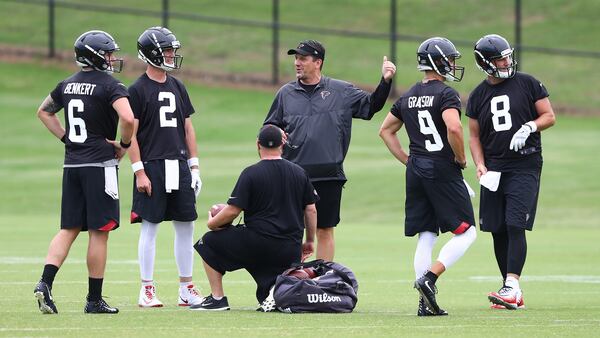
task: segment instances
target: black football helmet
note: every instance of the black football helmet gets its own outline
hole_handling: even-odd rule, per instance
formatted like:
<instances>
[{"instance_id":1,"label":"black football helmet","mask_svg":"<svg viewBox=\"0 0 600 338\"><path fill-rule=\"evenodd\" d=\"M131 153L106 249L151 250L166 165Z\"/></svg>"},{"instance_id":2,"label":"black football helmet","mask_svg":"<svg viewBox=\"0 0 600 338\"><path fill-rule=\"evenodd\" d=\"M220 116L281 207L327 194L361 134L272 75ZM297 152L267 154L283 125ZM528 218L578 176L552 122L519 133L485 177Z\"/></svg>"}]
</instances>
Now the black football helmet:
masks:
<instances>
[{"instance_id":1,"label":"black football helmet","mask_svg":"<svg viewBox=\"0 0 600 338\"><path fill-rule=\"evenodd\" d=\"M156 26L148 29L143 32L138 39L137 43L138 53L138 57L142 60L155 67L168 71L181 68L183 56L177 54L177 50L181 48L181 44L170 30L164 27ZM165 62L164 50L171 49L175 52L171 62ZM171 57L167 57L166 59L171 59Z\"/></svg>"},{"instance_id":2,"label":"black football helmet","mask_svg":"<svg viewBox=\"0 0 600 338\"><path fill-rule=\"evenodd\" d=\"M123 65L123 59L113 58L107 59L106 54L115 52L120 50L117 44L111 35L103 31L97 30L93 30L84 33L79 36L74 43L74 47L76 63L82 67L91 67L96 70L111 73L117 73L121 72Z\"/></svg>"},{"instance_id":3,"label":"black football helmet","mask_svg":"<svg viewBox=\"0 0 600 338\"><path fill-rule=\"evenodd\" d=\"M462 80L464 73L464 67L455 65L454 62L462 56L451 41L445 38L439 37L434 37L424 41L418 48L417 55L418 69L421 71L432 70L446 79L450 81L454 81L458 82Z\"/></svg>"},{"instance_id":4,"label":"black football helmet","mask_svg":"<svg viewBox=\"0 0 600 338\"><path fill-rule=\"evenodd\" d=\"M499 35L491 34L483 37L476 42L474 49L475 58L478 68L487 74L497 78L512 78L516 72L516 67L517 63L513 56L513 49L505 38ZM509 66L505 68L499 68L494 64L494 60L504 58L509 57Z\"/></svg>"}]
</instances>

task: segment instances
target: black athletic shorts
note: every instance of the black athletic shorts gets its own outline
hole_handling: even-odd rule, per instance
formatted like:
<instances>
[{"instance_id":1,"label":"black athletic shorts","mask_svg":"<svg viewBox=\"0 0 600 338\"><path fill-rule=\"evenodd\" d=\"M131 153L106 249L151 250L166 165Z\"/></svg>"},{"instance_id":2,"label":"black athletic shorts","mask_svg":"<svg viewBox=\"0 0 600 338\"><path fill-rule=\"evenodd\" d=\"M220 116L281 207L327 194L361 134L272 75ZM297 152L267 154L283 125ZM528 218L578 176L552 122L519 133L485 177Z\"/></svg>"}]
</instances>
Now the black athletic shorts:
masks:
<instances>
[{"instance_id":1,"label":"black athletic shorts","mask_svg":"<svg viewBox=\"0 0 600 338\"><path fill-rule=\"evenodd\" d=\"M301 243L291 240L277 239L260 234L243 225L229 227L219 231L209 231L193 246L207 264L223 275L228 271L234 271L240 269L246 269L252 276L257 283L256 298L260 303L267 297L270 289L274 284L277 276L290 267L291 264L300 262L301 256Z\"/></svg>"},{"instance_id":2,"label":"black athletic shorts","mask_svg":"<svg viewBox=\"0 0 600 338\"><path fill-rule=\"evenodd\" d=\"M317 228L327 228L336 227L340 220L340 214L342 190L346 181L336 180L330 181L321 181L311 182L317 192L319 199L315 204L317 211Z\"/></svg>"},{"instance_id":3,"label":"black athletic shorts","mask_svg":"<svg viewBox=\"0 0 600 338\"><path fill-rule=\"evenodd\" d=\"M541 170L536 171L502 172L499 186L496 192L492 192L482 186L481 189L480 208L479 212L480 216L480 226L482 231L497 233L507 231L507 226L532 230L536 212L540 183Z\"/></svg>"},{"instance_id":4,"label":"black athletic shorts","mask_svg":"<svg viewBox=\"0 0 600 338\"><path fill-rule=\"evenodd\" d=\"M119 227L119 200L115 200L105 193L104 167L78 167L76 168L63 168L61 215L61 229L68 229L79 228L83 231L91 230L110 231Z\"/></svg>"},{"instance_id":5,"label":"black athletic shorts","mask_svg":"<svg viewBox=\"0 0 600 338\"><path fill-rule=\"evenodd\" d=\"M179 189L167 194L165 187L165 167L164 160L155 160L153 161L144 162L144 170L151 182L152 190L150 197L144 192L138 192L136 186L136 181L134 175L133 190L133 202L131 214L131 223L141 222L142 219L155 223L172 220L186 222L197 220L196 205L196 200L194 191L191 187L191 174L187 162L182 160L179 161Z\"/></svg>"},{"instance_id":6,"label":"black athletic shorts","mask_svg":"<svg viewBox=\"0 0 600 338\"><path fill-rule=\"evenodd\" d=\"M421 232L427 231L436 233L447 232L462 233L475 224L473 209L467 189L463 181L462 174L459 167L453 163L449 163L437 160L410 156L406 171L405 231L405 236L413 236Z\"/></svg>"}]
</instances>

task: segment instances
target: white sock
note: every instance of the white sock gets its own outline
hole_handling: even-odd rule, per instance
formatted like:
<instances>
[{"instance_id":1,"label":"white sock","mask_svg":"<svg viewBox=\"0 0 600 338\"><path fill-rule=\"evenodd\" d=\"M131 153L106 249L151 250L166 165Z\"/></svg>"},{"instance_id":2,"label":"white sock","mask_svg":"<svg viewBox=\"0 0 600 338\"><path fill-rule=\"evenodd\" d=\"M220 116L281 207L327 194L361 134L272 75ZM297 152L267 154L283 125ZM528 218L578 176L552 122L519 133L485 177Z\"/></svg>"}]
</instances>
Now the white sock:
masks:
<instances>
[{"instance_id":1,"label":"white sock","mask_svg":"<svg viewBox=\"0 0 600 338\"><path fill-rule=\"evenodd\" d=\"M173 225L175 230L174 247L174 253L179 272L179 277L191 277L193 272L194 249L193 244L194 222L187 222L173 221Z\"/></svg>"},{"instance_id":2,"label":"white sock","mask_svg":"<svg viewBox=\"0 0 600 338\"><path fill-rule=\"evenodd\" d=\"M431 267L432 251L438 237L436 233L430 232L421 232L418 236L417 246L415 251L414 260L414 266L415 274L417 279L424 275L429 269Z\"/></svg>"},{"instance_id":3,"label":"white sock","mask_svg":"<svg viewBox=\"0 0 600 338\"><path fill-rule=\"evenodd\" d=\"M140 234L138 246L138 256L140 269L141 280L153 281L153 276L155 257L155 248L158 225L157 223L152 223L146 220L142 220L142 223L140 227Z\"/></svg>"},{"instance_id":4,"label":"white sock","mask_svg":"<svg viewBox=\"0 0 600 338\"><path fill-rule=\"evenodd\" d=\"M447 269L459 260L464 254L470 246L475 240L477 236L475 227L471 226L468 230L463 233L459 235L454 235L442 248L440 252L437 260L442 263L445 267Z\"/></svg>"},{"instance_id":5,"label":"white sock","mask_svg":"<svg viewBox=\"0 0 600 338\"><path fill-rule=\"evenodd\" d=\"M179 285L180 283L180 288L183 289L187 289L188 285L193 285L193 282L191 281L189 282L180 282Z\"/></svg>"},{"instance_id":6,"label":"white sock","mask_svg":"<svg viewBox=\"0 0 600 338\"><path fill-rule=\"evenodd\" d=\"M153 281L142 281L142 287L149 286L154 286L154 285Z\"/></svg>"},{"instance_id":7,"label":"white sock","mask_svg":"<svg viewBox=\"0 0 600 338\"><path fill-rule=\"evenodd\" d=\"M519 280L512 276L507 276L505 283L505 285L510 287L514 289L520 290Z\"/></svg>"},{"instance_id":8,"label":"white sock","mask_svg":"<svg viewBox=\"0 0 600 338\"><path fill-rule=\"evenodd\" d=\"M218 300L217 301L222 299L224 297L217 297L213 295L212 297L214 300Z\"/></svg>"}]
</instances>

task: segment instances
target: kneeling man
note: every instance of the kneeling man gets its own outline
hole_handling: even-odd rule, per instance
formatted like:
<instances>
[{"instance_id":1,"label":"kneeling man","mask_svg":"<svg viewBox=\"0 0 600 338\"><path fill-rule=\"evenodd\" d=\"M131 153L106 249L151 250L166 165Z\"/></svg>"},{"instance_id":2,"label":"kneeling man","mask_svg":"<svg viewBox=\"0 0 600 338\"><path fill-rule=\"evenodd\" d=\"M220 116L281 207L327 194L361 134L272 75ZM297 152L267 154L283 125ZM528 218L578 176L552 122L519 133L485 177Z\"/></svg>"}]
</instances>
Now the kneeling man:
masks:
<instances>
[{"instance_id":1,"label":"kneeling man","mask_svg":"<svg viewBox=\"0 0 600 338\"><path fill-rule=\"evenodd\" d=\"M266 298L277 277L293 263L299 262L312 254L314 250L314 238L316 230L316 213L315 202L319 199L306 173L300 166L281 158L285 134L278 127L266 124L260 131L257 142L258 151L261 161L243 170L224 209L213 217L209 211L208 222L209 231L194 245L203 260L204 266L211 289L211 295L207 296L202 303L190 307L191 310L229 310L229 305L222 286L223 275L228 271L246 269L252 276L257 284L256 297L260 304ZM244 224L231 226L232 221L244 210ZM303 230L306 229L306 238L302 244Z\"/></svg>"}]
</instances>

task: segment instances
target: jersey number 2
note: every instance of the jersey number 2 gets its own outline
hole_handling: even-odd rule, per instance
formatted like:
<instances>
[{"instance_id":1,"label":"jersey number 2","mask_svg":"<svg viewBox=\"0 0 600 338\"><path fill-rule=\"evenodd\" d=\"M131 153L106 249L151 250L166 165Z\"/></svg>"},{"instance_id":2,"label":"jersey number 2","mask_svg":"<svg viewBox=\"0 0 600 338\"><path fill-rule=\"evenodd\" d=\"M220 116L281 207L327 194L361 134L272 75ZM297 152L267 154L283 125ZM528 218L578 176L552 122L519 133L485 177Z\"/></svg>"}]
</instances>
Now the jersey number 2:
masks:
<instances>
[{"instance_id":1,"label":"jersey number 2","mask_svg":"<svg viewBox=\"0 0 600 338\"><path fill-rule=\"evenodd\" d=\"M425 140L425 148L430 152L439 151L444 147L443 142L439 133L436 128L431 115L428 110L418 110L418 117L420 128L420 132L425 135L432 135L433 139L433 143L429 140Z\"/></svg>"},{"instance_id":2,"label":"jersey number 2","mask_svg":"<svg viewBox=\"0 0 600 338\"><path fill-rule=\"evenodd\" d=\"M84 104L82 100L78 99L71 99L68 104L67 110L69 125L68 137L71 142L78 143L84 143L87 138L87 131L85 121L84 119L79 117L75 117L75 112L79 113L83 113L84 109Z\"/></svg>"},{"instance_id":3,"label":"jersey number 2","mask_svg":"<svg viewBox=\"0 0 600 338\"><path fill-rule=\"evenodd\" d=\"M494 130L498 132L503 131L510 130L512 126L512 121L511 116L509 112L510 108L510 103L508 95L500 95L492 98L490 102L492 117L492 119ZM501 104L502 109L498 108ZM502 117L502 122L500 121Z\"/></svg>"},{"instance_id":4,"label":"jersey number 2","mask_svg":"<svg viewBox=\"0 0 600 338\"><path fill-rule=\"evenodd\" d=\"M171 92L159 92L158 97L158 101L163 101L167 100L168 101L166 106L161 106L159 110L160 122L160 127L177 127L177 119L173 116L168 117L167 114L171 114L175 112L176 108L176 104L175 95Z\"/></svg>"}]
</instances>

